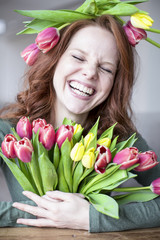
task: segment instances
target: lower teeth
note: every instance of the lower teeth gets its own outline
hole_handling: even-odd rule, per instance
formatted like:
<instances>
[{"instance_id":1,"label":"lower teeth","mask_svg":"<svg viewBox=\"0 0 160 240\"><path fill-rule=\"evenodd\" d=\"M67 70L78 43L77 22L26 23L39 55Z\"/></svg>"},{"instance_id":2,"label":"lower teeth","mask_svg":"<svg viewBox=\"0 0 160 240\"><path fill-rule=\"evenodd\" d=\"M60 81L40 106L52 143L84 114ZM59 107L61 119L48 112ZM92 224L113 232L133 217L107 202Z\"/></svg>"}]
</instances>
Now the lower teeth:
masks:
<instances>
[{"instance_id":1,"label":"lower teeth","mask_svg":"<svg viewBox=\"0 0 160 240\"><path fill-rule=\"evenodd\" d=\"M76 89L72 88L73 91L79 95L84 96L90 96L88 94L80 91Z\"/></svg>"}]
</instances>

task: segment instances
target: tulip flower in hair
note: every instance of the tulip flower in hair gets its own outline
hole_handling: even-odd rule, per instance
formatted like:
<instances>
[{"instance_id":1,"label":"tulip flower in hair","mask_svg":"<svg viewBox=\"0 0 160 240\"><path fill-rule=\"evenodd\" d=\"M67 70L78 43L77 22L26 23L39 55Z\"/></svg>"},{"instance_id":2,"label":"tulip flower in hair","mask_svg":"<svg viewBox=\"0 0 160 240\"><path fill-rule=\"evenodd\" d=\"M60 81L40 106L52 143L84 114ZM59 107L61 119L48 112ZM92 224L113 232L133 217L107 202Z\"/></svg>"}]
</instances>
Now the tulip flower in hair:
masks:
<instances>
[{"instance_id":1,"label":"tulip flower in hair","mask_svg":"<svg viewBox=\"0 0 160 240\"><path fill-rule=\"evenodd\" d=\"M18 134L21 138L26 137L30 139L32 138L32 126L28 118L24 116L24 117L21 118L18 122L16 128L16 130Z\"/></svg>"},{"instance_id":2,"label":"tulip flower in hair","mask_svg":"<svg viewBox=\"0 0 160 240\"><path fill-rule=\"evenodd\" d=\"M32 44L31 44L22 51L21 56L28 65L31 66L34 64L38 57L38 54L40 51L35 43L34 43Z\"/></svg>"},{"instance_id":3,"label":"tulip flower in hair","mask_svg":"<svg viewBox=\"0 0 160 240\"><path fill-rule=\"evenodd\" d=\"M1 145L2 153L8 158L15 158L16 156L15 150L14 147L14 143L17 141L15 137L11 134L7 134L4 138L4 139Z\"/></svg>"},{"instance_id":4,"label":"tulip flower in hair","mask_svg":"<svg viewBox=\"0 0 160 240\"><path fill-rule=\"evenodd\" d=\"M36 39L35 41L39 49L44 53L46 53L56 45L59 40L59 34L58 29L57 29L53 27L49 27L51 28L47 28L42 31L38 34Z\"/></svg>"}]
</instances>

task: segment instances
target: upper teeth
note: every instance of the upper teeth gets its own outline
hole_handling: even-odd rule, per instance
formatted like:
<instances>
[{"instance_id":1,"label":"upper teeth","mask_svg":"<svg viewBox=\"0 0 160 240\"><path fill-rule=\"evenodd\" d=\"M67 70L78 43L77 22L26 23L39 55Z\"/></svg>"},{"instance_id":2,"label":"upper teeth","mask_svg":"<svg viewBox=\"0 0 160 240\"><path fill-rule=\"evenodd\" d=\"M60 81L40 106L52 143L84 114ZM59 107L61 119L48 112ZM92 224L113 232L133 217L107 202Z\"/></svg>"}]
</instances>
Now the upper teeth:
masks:
<instances>
[{"instance_id":1,"label":"upper teeth","mask_svg":"<svg viewBox=\"0 0 160 240\"><path fill-rule=\"evenodd\" d=\"M91 95L93 94L94 90L93 88L89 88L77 82L73 81L71 83L70 81L70 86L73 88L78 90L86 94Z\"/></svg>"}]
</instances>

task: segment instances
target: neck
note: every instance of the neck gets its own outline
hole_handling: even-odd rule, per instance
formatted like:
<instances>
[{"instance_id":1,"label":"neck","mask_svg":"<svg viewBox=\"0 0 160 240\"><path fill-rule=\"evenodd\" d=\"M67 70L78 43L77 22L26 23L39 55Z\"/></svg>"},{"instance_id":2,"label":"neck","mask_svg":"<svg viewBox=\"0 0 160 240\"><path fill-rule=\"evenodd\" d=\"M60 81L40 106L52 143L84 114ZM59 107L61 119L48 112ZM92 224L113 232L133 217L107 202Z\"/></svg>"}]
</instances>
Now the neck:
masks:
<instances>
[{"instance_id":1,"label":"neck","mask_svg":"<svg viewBox=\"0 0 160 240\"><path fill-rule=\"evenodd\" d=\"M76 122L77 123L82 125L83 126L87 118L88 114L88 113L79 114L75 114L69 111L68 109L64 108L64 106L58 101L56 101L54 105L55 110L54 112L54 108L52 112L51 111L50 119L50 123L56 128L61 126L64 119L65 118L69 119Z\"/></svg>"}]
</instances>

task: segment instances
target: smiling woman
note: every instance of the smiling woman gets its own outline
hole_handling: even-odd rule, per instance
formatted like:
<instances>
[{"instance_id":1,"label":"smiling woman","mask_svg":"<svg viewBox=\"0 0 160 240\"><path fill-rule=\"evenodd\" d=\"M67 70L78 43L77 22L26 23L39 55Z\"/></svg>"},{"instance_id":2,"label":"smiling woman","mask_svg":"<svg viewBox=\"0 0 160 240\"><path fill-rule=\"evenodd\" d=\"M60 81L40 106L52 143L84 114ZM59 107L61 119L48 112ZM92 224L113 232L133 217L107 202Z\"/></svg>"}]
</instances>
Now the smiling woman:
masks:
<instances>
[{"instance_id":1,"label":"smiling woman","mask_svg":"<svg viewBox=\"0 0 160 240\"><path fill-rule=\"evenodd\" d=\"M11 105L7 108L2 109L1 114L1 118L7 118L8 121L1 120L1 141L5 134L9 133L11 125L18 121L23 116L30 117L31 121L40 118L46 119L47 123L51 123L55 129L60 126L64 118L68 118L82 125L86 134L100 115L98 134L100 134L105 130L116 122L114 134L119 136L118 140L122 140L129 137L136 129L131 119L132 112L130 100L134 82L134 49L130 44L127 36L119 18L104 14L94 18L87 14L87 19L78 20L70 24L67 23L60 31L60 35L58 43L51 49L44 54L44 49L40 49L43 44L35 45L24 51L24 61L33 60L30 68L25 76L26 89L18 94L16 103ZM14 210L11 206L11 202L5 205L5 213L3 203L0 209L0 226L19 226L19 224L43 227L72 228L77 229L84 229L93 232L117 231L135 228L152 227L160 226L159 220L160 216L160 202L159 198L150 202L129 204L125 206L120 206L120 220L113 219L99 212L88 203L82 195L57 191L48 192L42 197L30 192L23 192L23 198L21 195L22 190L18 184L9 173L9 169L4 165L4 172L7 177L8 182L14 203ZM153 170L149 170L147 173L139 172L137 178L140 184L147 185L157 177L159 177L160 168L158 164ZM139 138L135 145L140 151L147 151L149 148L144 139L137 133ZM53 37L47 37L50 44L53 42ZM83 18L85 14L79 12L78 17ZM129 4L129 9L130 7L135 10L135 6ZM85 8L86 12L94 8ZM65 17L70 16L71 10ZM124 10L121 4L120 9Z\"/></svg>"}]
</instances>

